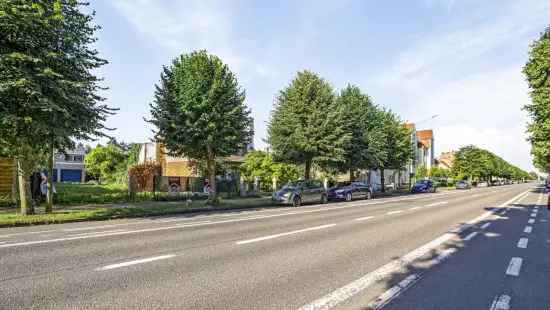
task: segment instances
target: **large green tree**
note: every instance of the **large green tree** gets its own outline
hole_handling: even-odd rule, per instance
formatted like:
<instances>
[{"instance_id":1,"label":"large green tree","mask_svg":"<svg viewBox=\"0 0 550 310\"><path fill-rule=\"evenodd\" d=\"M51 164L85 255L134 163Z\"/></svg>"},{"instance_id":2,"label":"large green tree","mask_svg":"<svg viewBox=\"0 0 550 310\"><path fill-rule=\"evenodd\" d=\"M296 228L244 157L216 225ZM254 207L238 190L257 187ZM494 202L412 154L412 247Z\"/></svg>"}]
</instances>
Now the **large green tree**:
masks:
<instances>
[{"instance_id":1,"label":"large green tree","mask_svg":"<svg viewBox=\"0 0 550 310\"><path fill-rule=\"evenodd\" d=\"M345 145L351 137L345 130L340 120L340 116L337 110L333 90L329 83L311 71L300 71L288 86L281 90L276 100L268 126L268 136L267 141L271 145L275 160L305 165L304 178L310 179L313 164L324 167L344 162Z\"/></svg>"},{"instance_id":2,"label":"large green tree","mask_svg":"<svg viewBox=\"0 0 550 310\"><path fill-rule=\"evenodd\" d=\"M30 158L25 153L47 153L50 172L53 165L53 149L72 148L74 139L89 139L93 136L103 136L104 121L114 110L101 103L104 99L97 95L101 89L98 78L94 74L94 69L98 68L106 63L91 46L95 41L94 34L98 27L92 24L93 14L83 13L83 7L89 4L83 1L63 0L0 0L0 83L0 142L19 162ZM37 166L26 163L19 163L20 180L26 180ZM22 213L29 213L24 207L27 203L26 185L19 188ZM51 197L47 211L51 211Z\"/></svg>"},{"instance_id":3,"label":"large green tree","mask_svg":"<svg viewBox=\"0 0 550 310\"><path fill-rule=\"evenodd\" d=\"M529 138L532 144L532 153L534 157L534 164L543 171L550 172L550 26L545 32L541 34L540 38L532 44L529 54L529 59L523 70L530 88L530 93L532 102L524 107L531 117L532 121L528 126Z\"/></svg>"},{"instance_id":4,"label":"large green tree","mask_svg":"<svg viewBox=\"0 0 550 310\"><path fill-rule=\"evenodd\" d=\"M379 166L381 161L386 156L384 144L384 136L383 132L379 127L379 112L377 108L366 94L363 94L357 86L349 85L342 90L336 100L336 108L340 115L340 121L344 130L350 137L344 145L344 161L339 163L339 170L343 172L349 172L351 182L355 179L355 172L359 169L368 169Z\"/></svg>"},{"instance_id":5,"label":"large green tree","mask_svg":"<svg viewBox=\"0 0 550 310\"><path fill-rule=\"evenodd\" d=\"M215 200L215 192L216 158L230 155L243 151L251 141L253 133L250 111L244 102L245 98L245 92L239 85L235 76L225 64L219 58L204 51L196 51L181 56L175 60L169 68L163 68L160 82L156 87L154 102L151 105L152 123L157 127L156 139L163 144L170 155L183 156L197 160L206 162L209 180L213 190L212 200Z\"/></svg>"}]
</instances>

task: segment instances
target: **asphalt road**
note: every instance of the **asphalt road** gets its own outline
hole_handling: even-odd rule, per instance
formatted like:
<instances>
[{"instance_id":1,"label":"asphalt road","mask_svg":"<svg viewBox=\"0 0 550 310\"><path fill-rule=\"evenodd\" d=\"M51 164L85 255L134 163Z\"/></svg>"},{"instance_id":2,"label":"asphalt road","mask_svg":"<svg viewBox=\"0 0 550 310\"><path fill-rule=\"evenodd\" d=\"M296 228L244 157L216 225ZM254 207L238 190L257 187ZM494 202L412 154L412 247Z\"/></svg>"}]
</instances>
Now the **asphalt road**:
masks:
<instances>
[{"instance_id":1,"label":"asphalt road","mask_svg":"<svg viewBox=\"0 0 550 310\"><path fill-rule=\"evenodd\" d=\"M540 208L531 236L537 236L537 240L529 240L528 247L520 251L515 247L530 216L529 211L541 196L531 192L533 185L525 184L430 194L307 206L189 216L79 223L7 229L0 229L0 309L347 309L384 308L393 309L489 309L495 297L505 295L512 298L511 304L518 309L547 309L528 306L537 295L537 301L549 303L544 295L545 273L550 269L550 258L539 258L550 245L550 227L546 230L538 228L548 226L546 210ZM505 272L512 257L524 258L520 276L506 276ZM524 283L524 274L533 274L533 283ZM508 207L506 216L496 213ZM509 205L518 200L521 204ZM530 289L535 284L542 287Z\"/></svg>"}]
</instances>

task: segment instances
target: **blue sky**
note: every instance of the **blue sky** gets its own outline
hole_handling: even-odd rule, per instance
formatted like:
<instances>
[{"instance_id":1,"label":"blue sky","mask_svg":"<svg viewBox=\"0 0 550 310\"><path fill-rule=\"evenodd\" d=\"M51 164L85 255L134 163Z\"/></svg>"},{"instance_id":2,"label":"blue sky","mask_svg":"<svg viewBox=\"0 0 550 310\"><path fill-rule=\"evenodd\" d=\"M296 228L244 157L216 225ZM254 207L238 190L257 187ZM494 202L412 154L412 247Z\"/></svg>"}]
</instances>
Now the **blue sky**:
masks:
<instances>
[{"instance_id":1,"label":"blue sky","mask_svg":"<svg viewBox=\"0 0 550 310\"><path fill-rule=\"evenodd\" d=\"M275 95L288 84L298 70L309 69L318 73L338 89L349 83L359 85L377 104L393 109L403 120L422 121L437 113L438 118L420 123L419 128L434 128L436 153L457 148L466 144L474 144L489 149L509 161L526 169L532 169L525 129L528 118L520 108L529 101L528 90L521 69L527 58L528 46L550 22L550 1L507 1L501 0L473 1L431 0L409 1L292 1L98 0L91 5L97 12L96 20L103 28L98 34L97 48L110 63L99 71L109 89L104 94L109 105L120 108L119 113L108 120L107 126L117 128L112 134L117 138L129 142L145 142L152 137L151 126L142 119L149 116L149 105L162 66L170 63L175 56L198 49L206 49L222 58L236 74L247 95L246 101L255 119L255 144L259 149L265 146L266 125Z\"/></svg>"}]
</instances>

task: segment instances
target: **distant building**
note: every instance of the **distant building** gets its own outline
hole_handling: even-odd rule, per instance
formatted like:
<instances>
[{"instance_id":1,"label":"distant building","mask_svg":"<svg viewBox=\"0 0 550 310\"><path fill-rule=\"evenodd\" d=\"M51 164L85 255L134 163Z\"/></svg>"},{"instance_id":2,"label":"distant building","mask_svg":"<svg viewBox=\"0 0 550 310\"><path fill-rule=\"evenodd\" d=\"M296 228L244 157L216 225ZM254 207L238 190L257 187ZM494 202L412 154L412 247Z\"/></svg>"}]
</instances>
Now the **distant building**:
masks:
<instances>
[{"instance_id":1,"label":"distant building","mask_svg":"<svg viewBox=\"0 0 550 310\"><path fill-rule=\"evenodd\" d=\"M53 182L84 182L86 175L85 168L84 159L86 155L86 149L82 144L78 144L76 148L72 150L67 150L62 152L58 151L55 156L54 159Z\"/></svg>"},{"instance_id":2,"label":"distant building","mask_svg":"<svg viewBox=\"0 0 550 310\"><path fill-rule=\"evenodd\" d=\"M447 169L451 169L453 165L455 159L456 153L455 151L448 151L450 152L445 152L441 153L440 157L436 159L436 166L440 168Z\"/></svg>"},{"instance_id":3,"label":"distant building","mask_svg":"<svg viewBox=\"0 0 550 310\"><path fill-rule=\"evenodd\" d=\"M151 162L156 162L161 166L162 176L169 176L174 177L178 176L195 177L199 177L198 165L196 161L183 156L181 157L175 157L167 155L165 148L159 143L150 142L142 144L138 158L138 163ZM223 158L225 162L232 164L240 164L244 162L244 157L246 150L237 154ZM252 148L247 146L247 151Z\"/></svg>"},{"instance_id":4,"label":"distant building","mask_svg":"<svg viewBox=\"0 0 550 310\"><path fill-rule=\"evenodd\" d=\"M7 197L14 199L16 191L15 184L16 184L15 180L16 176L15 163L13 159L7 158L0 158L0 197L4 198Z\"/></svg>"},{"instance_id":5,"label":"distant building","mask_svg":"<svg viewBox=\"0 0 550 310\"><path fill-rule=\"evenodd\" d=\"M434 157L434 139L433 130L429 129L427 130L420 130L416 132L418 140L417 146L418 150L417 166L424 166L428 169L431 169L433 167L435 158Z\"/></svg>"}]
</instances>

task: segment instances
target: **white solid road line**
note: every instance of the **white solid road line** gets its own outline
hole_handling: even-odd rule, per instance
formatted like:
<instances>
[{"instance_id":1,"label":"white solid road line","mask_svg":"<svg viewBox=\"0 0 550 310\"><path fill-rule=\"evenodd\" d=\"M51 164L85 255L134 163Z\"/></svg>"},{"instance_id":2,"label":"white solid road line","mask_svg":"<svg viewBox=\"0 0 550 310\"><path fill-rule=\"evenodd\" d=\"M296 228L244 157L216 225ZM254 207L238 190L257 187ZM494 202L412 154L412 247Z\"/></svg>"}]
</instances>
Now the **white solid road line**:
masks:
<instances>
[{"instance_id":1,"label":"white solid road line","mask_svg":"<svg viewBox=\"0 0 550 310\"><path fill-rule=\"evenodd\" d=\"M401 210L397 211L393 211L385 213L388 215L398 214L404 212Z\"/></svg>"},{"instance_id":2,"label":"white solid road line","mask_svg":"<svg viewBox=\"0 0 550 310\"><path fill-rule=\"evenodd\" d=\"M490 222L483 224L481 227L481 229L485 229L491 225L491 223Z\"/></svg>"},{"instance_id":3,"label":"white solid road line","mask_svg":"<svg viewBox=\"0 0 550 310\"><path fill-rule=\"evenodd\" d=\"M411 286L421 278L418 274L411 274L403 280L396 285L389 289L377 298L373 303L369 304L368 309L379 309L386 305L403 291L407 289L407 288Z\"/></svg>"},{"instance_id":4,"label":"white solid road line","mask_svg":"<svg viewBox=\"0 0 550 310\"><path fill-rule=\"evenodd\" d=\"M410 263L428 253L442 244L456 237L456 233L447 233L410 252L398 259L390 262L346 285L337 289L330 293L310 303L303 306L298 310L314 310L329 309L350 298L383 279L393 274ZM462 225L462 231L468 227L492 215L492 212L488 211L477 217L467 222L468 225ZM504 207L515 201L521 197L528 194L531 191L529 190L519 194L504 203L499 207ZM452 252L450 251L438 259L446 257ZM452 248L448 250L457 250Z\"/></svg>"},{"instance_id":5,"label":"white solid road line","mask_svg":"<svg viewBox=\"0 0 550 310\"><path fill-rule=\"evenodd\" d=\"M491 306L490 310L508 310L510 309L510 305L511 297L507 295L503 295L495 297Z\"/></svg>"},{"instance_id":6,"label":"white solid road line","mask_svg":"<svg viewBox=\"0 0 550 310\"><path fill-rule=\"evenodd\" d=\"M508 275L515 276L519 276L522 264L522 258L518 257L513 257L510 262L506 271L507 276Z\"/></svg>"},{"instance_id":7,"label":"white solid road line","mask_svg":"<svg viewBox=\"0 0 550 310\"><path fill-rule=\"evenodd\" d=\"M359 221L368 220L374 218L374 216L366 216L368 217L363 217L357 218L354 220Z\"/></svg>"},{"instance_id":8,"label":"white solid road line","mask_svg":"<svg viewBox=\"0 0 550 310\"><path fill-rule=\"evenodd\" d=\"M334 224L330 224L313 227L283 233L266 236L257 238L239 241L236 242L237 245L240 245L252 243L267 240L277 238L294 234L317 230L328 228L336 226L336 224L332 223Z\"/></svg>"},{"instance_id":9,"label":"white solid road line","mask_svg":"<svg viewBox=\"0 0 550 310\"><path fill-rule=\"evenodd\" d=\"M472 232L463 239L464 241L468 241L475 237L478 233L479 232Z\"/></svg>"},{"instance_id":10,"label":"white solid road line","mask_svg":"<svg viewBox=\"0 0 550 310\"><path fill-rule=\"evenodd\" d=\"M532 232L532 226L526 226L524 229L524 233L527 233L528 234Z\"/></svg>"},{"instance_id":11,"label":"white solid road line","mask_svg":"<svg viewBox=\"0 0 550 310\"><path fill-rule=\"evenodd\" d=\"M105 233L119 232L125 231L127 231L123 229L118 229L114 230L109 230L105 231L91 232L77 234L73 234L68 237L80 236L84 236L100 234Z\"/></svg>"},{"instance_id":12,"label":"white solid road line","mask_svg":"<svg viewBox=\"0 0 550 310\"><path fill-rule=\"evenodd\" d=\"M165 255L154 257L142 259L115 264L109 265L95 269L97 271L104 271L118 268L130 266L138 264L141 264L149 262L161 260L171 258L177 256L173 254L169 254L171 255Z\"/></svg>"},{"instance_id":13,"label":"white solid road line","mask_svg":"<svg viewBox=\"0 0 550 310\"><path fill-rule=\"evenodd\" d=\"M534 224L535 220L536 219L529 219L528 222L530 224Z\"/></svg>"},{"instance_id":14,"label":"white solid road line","mask_svg":"<svg viewBox=\"0 0 550 310\"><path fill-rule=\"evenodd\" d=\"M527 248L528 242L528 238L520 238L517 244L517 247L520 248Z\"/></svg>"}]
</instances>

